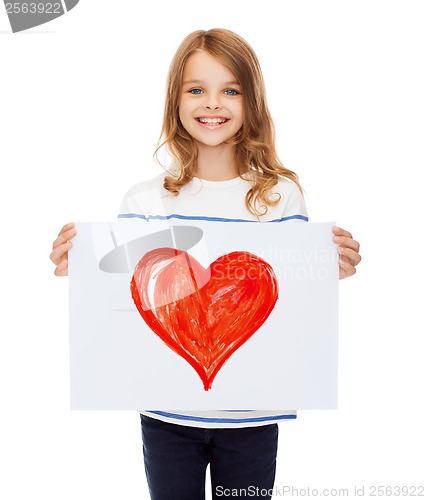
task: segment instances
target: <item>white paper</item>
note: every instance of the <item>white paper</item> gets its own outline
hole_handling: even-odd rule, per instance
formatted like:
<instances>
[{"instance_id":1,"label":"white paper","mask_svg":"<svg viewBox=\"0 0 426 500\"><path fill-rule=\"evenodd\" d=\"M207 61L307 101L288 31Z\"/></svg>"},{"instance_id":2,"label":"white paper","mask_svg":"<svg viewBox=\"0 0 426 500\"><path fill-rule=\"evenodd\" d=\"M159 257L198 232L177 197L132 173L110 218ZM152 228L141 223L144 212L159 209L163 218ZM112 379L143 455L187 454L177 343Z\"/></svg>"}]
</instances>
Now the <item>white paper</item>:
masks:
<instances>
[{"instance_id":1,"label":"white paper","mask_svg":"<svg viewBox=\"0 0 426 500\"><path fill-rule=\"evenodd\" d=\"M69 258L71 408L94 410L189 410L244 409L272 410L293 409L333 409L337 407L338 262L336 246L332 241L332 223L301 223L296 221L279 223L188 221L153 221L127 220L114 223L77 223L77 232ZM147 325L136 308L130 293L130 283L136 263L151 248L175 247L186 251L206 268L220 256L235 251L246 251L263 259L272 267L278 282L278 300L265 322L223 365L212 382L211 389L206 391L198 374L189 363L166 345Z\"/></svg>"}]
</instances>

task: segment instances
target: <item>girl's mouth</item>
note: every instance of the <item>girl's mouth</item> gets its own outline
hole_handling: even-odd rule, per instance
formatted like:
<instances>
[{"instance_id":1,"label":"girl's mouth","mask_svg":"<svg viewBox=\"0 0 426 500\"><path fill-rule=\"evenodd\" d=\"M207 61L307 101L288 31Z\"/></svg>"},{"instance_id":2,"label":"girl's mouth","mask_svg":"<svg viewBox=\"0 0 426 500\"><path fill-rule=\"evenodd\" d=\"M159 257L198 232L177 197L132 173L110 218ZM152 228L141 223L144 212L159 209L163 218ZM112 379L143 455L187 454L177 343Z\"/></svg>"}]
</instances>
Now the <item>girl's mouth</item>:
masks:
<instances>
[{"instance_id":1,"label":"girl's mouth","mask_svg":"<svg viewBox=\"0 0 426 500\"><path fill-rule=\"evenodd\" d=\"M194 119L203 126L205 126L211 128L215 128L220 126L229 121L229 119L224 117L198 117Z\"/></svg>"}]
</instances>

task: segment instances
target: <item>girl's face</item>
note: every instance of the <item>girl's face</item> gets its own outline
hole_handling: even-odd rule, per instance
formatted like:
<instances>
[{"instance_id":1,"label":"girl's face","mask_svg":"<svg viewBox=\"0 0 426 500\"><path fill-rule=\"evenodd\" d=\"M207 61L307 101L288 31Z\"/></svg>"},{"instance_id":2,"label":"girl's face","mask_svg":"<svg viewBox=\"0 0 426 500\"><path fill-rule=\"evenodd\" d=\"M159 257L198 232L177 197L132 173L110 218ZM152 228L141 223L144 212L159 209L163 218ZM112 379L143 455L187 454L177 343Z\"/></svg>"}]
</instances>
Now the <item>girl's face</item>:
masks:
<instances>
[{"instance_id":1,"label":"girl's face","mask_svg":"<svg viewBox=\"0 0 426 500\"><path fill-rule=\"evenodd\" d=\"M183 76L182 89L179 104L179 116L182 124L185 129L199 145L215 147L224 143L236 135L242 126L244 117L243 100L241 88L232 72L211 55L203 51L198 51L190 56L185 65Z\"/></svg>"}]
</instances>

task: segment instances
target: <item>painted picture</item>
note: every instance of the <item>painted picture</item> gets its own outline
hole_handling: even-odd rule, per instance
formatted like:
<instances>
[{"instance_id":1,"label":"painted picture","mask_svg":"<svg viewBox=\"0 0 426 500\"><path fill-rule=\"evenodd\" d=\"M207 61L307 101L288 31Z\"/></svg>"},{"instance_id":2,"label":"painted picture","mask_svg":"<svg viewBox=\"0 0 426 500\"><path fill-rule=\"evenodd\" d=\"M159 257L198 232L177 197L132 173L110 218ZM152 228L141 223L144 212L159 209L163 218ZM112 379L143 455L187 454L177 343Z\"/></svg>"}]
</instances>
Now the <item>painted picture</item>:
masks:
<instances>
[{"instance_id":1,"label":"painted picture","mask_svg":"<svg viewBox=\"0 0 426 500\"><path fill-rule=\"evenodd\" d=\"M131 283L132 298L141 316L149 327L175 352L186 360L196 371L202 380L205 390L210 389L213 381L220 368L232 354L253 335L266 320L274 307L278 297L278 283L272 268L266 261L248 252L237 251L221 256L205 270L189 253L169 248L160 248L147 253L136 266Z\"/></svg>"},{"instance_id":2,"label":"painted picture","mask_svg":"<svg viewBox=\"0 0 426 500\"><path fill-rule=\"evenodd\" d=\"M226 223L207 221L145 221L131 220L114 223L80 223L70 259L71 407L77 409L134 409L140 411L145 408L216 409L237 405L242 408L335 408L337 404L337 293L338 279L337 256L330 238L332 223Z\"/></svg>"}]
</instances>

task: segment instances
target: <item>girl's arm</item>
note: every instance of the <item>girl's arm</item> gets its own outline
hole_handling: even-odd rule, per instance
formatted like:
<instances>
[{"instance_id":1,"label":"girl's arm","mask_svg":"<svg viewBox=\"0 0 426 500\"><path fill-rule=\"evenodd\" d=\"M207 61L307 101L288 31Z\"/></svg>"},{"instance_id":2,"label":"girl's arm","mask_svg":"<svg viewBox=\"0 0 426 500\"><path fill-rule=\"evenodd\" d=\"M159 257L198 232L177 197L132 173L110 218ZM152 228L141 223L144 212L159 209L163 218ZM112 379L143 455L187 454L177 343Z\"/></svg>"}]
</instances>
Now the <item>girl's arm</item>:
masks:
<instances>
[{"instance_id":1,"label":"girl's arm","mask_svg":"<svg viewBox=\"0 0 426 500\"><path fill-rule=\"evenodd\" d=\"M50 256L51 261L55 264L56 267L54 273L57 276L68 276L68 250L71 248L72 244L69 240L71 240L76 234L74 223L69 223L64 226L59 233L57 238L53 244L53 250Z\"/></svg>"},{"instance_id":2,"label":"girl's arm","mask_svg":"<svg viewBox=\"0 0 426 500\"><path fill-rule=\"evenodd\" d=\"M339 264L339 279L343 279L351 276L356 273L355 265L356 267L362 259L359 253L360 245L357 241L355 241L349 232L336 226L333 229L334 236L333 241L339 245L337 250L340 255Z\"/></svg>"}]
</instances>

